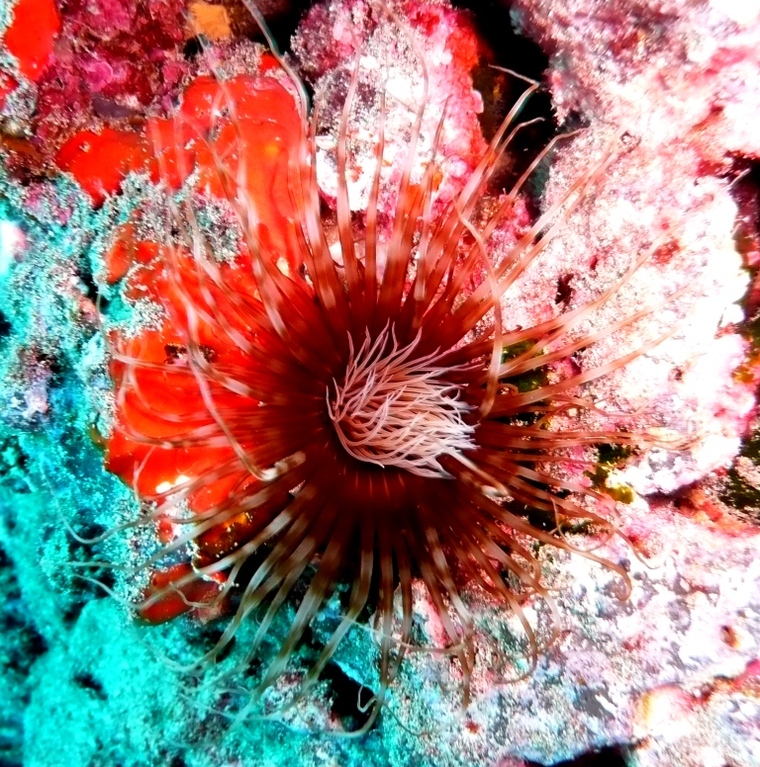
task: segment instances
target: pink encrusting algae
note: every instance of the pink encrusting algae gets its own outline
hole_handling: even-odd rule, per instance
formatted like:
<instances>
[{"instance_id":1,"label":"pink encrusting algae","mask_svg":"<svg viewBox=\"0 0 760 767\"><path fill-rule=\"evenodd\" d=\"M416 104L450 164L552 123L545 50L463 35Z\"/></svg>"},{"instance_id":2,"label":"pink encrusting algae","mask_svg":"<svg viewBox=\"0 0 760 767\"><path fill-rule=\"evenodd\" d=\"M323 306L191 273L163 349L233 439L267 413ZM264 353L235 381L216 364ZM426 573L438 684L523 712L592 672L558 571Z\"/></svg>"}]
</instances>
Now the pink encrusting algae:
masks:
<instances>
[{"instance_id":1,"label":"pink encrusting algae","mask_svg":"<svg viewBox=\"0 0 760 767\"><path fill-rule=\"evenodd\" d=\"M468 16L451 8L447 2L415 3L393 3L393 8L409 26L409 35L400 35L391 18L378 17L376 6L363 0L344 3L316 4L306 15L292 43L303 74L313 86L320 105L318 132L317 171L321 192L334 200L339 182L335 153L339 138L338 125L353 67L359 57L358 86L353 100L351 120L345 140L352 148L353 160L346 178L351 210L366 210L375 164L375 137L372 128L379 116L381 91L386 93L384 121L385 137L383 178L378 201L380 217L392 217L396 195L408 153L410 95L422 96L413 79L419 56L424 55L428 106L423 116L413 179L420 179L441 121L441 129L437 141L438 172L434 181L434 211L451 201L464 185L486 149L478 117L483 110L483 96L472 86L472 70L480 65L486 52L479 42Z\"/></svg>"}]
</instances>

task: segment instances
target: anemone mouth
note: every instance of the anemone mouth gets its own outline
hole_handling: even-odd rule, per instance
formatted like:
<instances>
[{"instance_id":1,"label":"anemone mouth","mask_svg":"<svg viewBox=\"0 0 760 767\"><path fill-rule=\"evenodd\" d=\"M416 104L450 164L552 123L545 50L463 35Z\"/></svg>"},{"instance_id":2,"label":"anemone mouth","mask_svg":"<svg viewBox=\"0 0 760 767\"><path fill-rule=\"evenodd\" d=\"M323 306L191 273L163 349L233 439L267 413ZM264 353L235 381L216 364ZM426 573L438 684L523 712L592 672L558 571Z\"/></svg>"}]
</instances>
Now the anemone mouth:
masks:
<instances>
[{"instance_id":1,"label":"anemone mouth","mask_svg":"<svg viewBox=\"0 0 760 767\"><path fill-rule=\"evenodd\" d=\"M341 444L348 454L360 461L371 463L383 468L398 468L422 477L451 478L438 461L442 454L454 455L474 448L473 433L475 428L465 420L471 408L462 398L462 385L445 381L449 369L435 364L442 356L436 351L418 358L415 353L420 341L420 334L405 347L398 343L393 326L385 328L374 340L367 329L362 346L355 351L353 341L349 338L349 359L344 377L340 382L333 380L333 391L326 394L328 412Z\"/></svg>"},{"instance_id":2,"label":"anemone mouth","mask_svg":"<svg viewBox=\"0 0 760 767\"><path fill-rule=\"evenodd\" d=\"M164 310L158 325L131 336L117 330L110 339L117 419L108 446L107 465L131 484L151 510L133 524L158 528L162 546L135 566L151 576L136 608L150 622L166 621L192 609L222 609L234 592L235 612L215 647L199 660L217 660L243 622L255 615L259 623L233 671L238 673L264 652L267 634L289 604L294 616L250 694L256 701L293 663L299 643L325 603L343 583L349 592L341 617L312 666L302 672L299 696L312 688L344 637L369 607L374 610L379 659L378 711L412 640L415 582L421 582L442 623L446 651L459 661L466 695L474 661L472 614L461 594L464 588L478 589L515 611L525 631L533 664L540 644L518 601L519 590L537 594L555 609L544 587L532 544L548 544L601 562L627 580L624 568L587 551L579 551L562 536L563 527L583 519L613 534L611 498L560 470L568 465L592 467L587 451L602 443L638 447L654 441L642 432L574 427L553 431L550 421L570 408L593 408L579 393L580 386L625 364L660 340L594 369L560 373L560 364L578 350L647 315L642 310L589 337L570 341L566 331L610 298L648 257L647 253L592 303L527 328L504 327L500 301L610 165L614 149L570 185L564 197L523 230L506 253L492 255L490 238L514 209L524 183L553 147L546 147L483 221L476 214L487 184L520 125L516 117L535 84L518 100L457 197L438 214L432 213L442 115L419 179L413 177L427 94L411 116L411 138L389 225L381 232L379 201L384 152L384 106L379 111L373 177L360 233L349 205L347 139L356 68L338 130L335 223L339 259L325 229L317 180L316 116L308 117L305 99L266 74L201 84L203 107L180 108L167 133L191 139L197 158L211 158L206 166L183 169L183 179L210 178L237 215L243 245L234 263L218 262L191 206L173 202L172 214L185 243L155 243L146 256L133 228L123 233L138 262L126 279L128 295L152 300ZM281 109L277 121L261 121L257 97ZM536 528L521 511L526 507L545 518ZM161 173L168 188L176 175L176 161Z\"/></svg>"}]
</instances>

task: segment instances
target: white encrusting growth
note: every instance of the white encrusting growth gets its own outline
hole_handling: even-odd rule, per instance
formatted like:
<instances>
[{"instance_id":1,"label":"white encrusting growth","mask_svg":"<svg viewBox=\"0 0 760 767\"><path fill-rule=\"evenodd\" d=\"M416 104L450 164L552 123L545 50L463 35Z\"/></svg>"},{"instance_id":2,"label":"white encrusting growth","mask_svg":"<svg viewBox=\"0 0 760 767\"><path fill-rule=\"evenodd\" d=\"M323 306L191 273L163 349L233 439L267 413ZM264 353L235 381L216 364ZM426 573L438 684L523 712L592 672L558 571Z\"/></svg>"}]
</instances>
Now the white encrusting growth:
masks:
<instances>
[{"instance_id":1,"label":"white encrusting growth","mask_svg":"<svg viewBox=\"0 0 760 767\"><path fill-rule=\"evenodd\" d=\"M326 392L328 412L343 447L353 458L381 466L403 469L419 476L440 478L451 476L439 465L438 458L443 455L457 455L474 447L473 435L474 427L466 422L464 417L471 408L460 396L461 386L443 380L452 369L435 365L442 355L438 351L424 356L414 356L420 340L419 334L409 345L399 347L392 328L386 327L373 342L368 331L364 342L357 352L350 339L350 355L344 380L340 383L334 379L334 393Z\"/></svg>"}]
</instances>

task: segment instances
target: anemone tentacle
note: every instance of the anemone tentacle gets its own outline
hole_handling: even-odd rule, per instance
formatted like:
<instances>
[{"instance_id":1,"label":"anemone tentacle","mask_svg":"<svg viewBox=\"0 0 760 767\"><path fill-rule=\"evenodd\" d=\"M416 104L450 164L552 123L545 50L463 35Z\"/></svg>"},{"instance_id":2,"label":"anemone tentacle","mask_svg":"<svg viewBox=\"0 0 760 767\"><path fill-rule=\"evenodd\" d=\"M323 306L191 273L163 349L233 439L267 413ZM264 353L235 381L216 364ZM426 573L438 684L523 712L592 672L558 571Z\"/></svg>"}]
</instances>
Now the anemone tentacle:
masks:
<instances>
[{"instance_id":1,"label":"anemone tentacle","mask_svg":"<svg viewBox=\"0 0 760 767\"><path fill-rule=\"evenodd\" d=\"M539 86L530 83L502 123L459 194L434 215L434 178L446 107L436 123L430 156L419 157L424 119L431 102L423 63L421 97L409 116L409 144L389 222L379 212L389 95L381 84L371 184L361 218L349 208L350 130L361 71L358 53L337 128L335 222L324 216L317 174L319 102L309 118L303 85L280 58L289 80L265 74L204 81L204 106L180 105L169 132L195 150L195 165L182 168L184 202L177 202L166 152L155 146L179 237L161 244L125 277L127 295L149 299L164 309L160 325L131 336L117 329L109 337L117 419L108 442L107 465L129 482L149 510L133 524L163 529L161 547L140 563L152 580L137 609L156 623L192 609L228 608L233 617L201 662L219 659L243 622L257 614L259 623L238 667L260 656L273 623L293 605L291 624L250 694L257 700L291 667L300 641L328 599L347 586L342 613L311 668L303 672L299 695L312 689L342 640L364 612L372 608L379 649L379 679L373 720L412 642L415 583L421 583L440 616L447 651L458 661L467 698L474 660L474 619L463 592L479 588L514 611L523 627L535 666L540 638L520 607L520 592L536 593L557 614L531 545L551 545L603 563L630 588L624 568L566 540L562 526L582 520L615 534L612 499L557 469L591 465L586 450L602 443L644 448L658 439L635 429L553 426L571 408L594 409L581 395L582 386L623 366L664 339L665 335L587 371L562 372L560 365L576 352L648 316L650 306L583 337L570 340L567 332L605 305L655 251L657 242L592 302L530 327L511 326L501 303L614 161L618 149L610 148L518 237L506 255L494 255L492 236L511 213L528 180L564 136L556 137L529 164L487 217L480 216L481 202L520 129L520 109ZM234 261L221 261L210 249L197 213L199 177L237 216L240 249ZM270 100L282 111L275 121L260 118L257 99ZM524 509L543 515L549 524L536 528ZM134 246L134 228L122 234Z\"/></svg>"}]
</instances>

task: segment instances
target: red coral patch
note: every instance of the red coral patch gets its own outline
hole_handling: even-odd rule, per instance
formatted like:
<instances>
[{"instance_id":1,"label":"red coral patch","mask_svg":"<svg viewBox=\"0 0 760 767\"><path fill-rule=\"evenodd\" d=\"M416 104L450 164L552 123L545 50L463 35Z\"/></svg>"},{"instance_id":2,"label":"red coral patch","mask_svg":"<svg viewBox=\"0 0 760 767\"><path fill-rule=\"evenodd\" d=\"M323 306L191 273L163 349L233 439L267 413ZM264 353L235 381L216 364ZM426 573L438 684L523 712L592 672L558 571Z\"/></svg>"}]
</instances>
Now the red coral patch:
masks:
<instances>
[{"instance_id":1,"label":"red coral patch","mask_svg":"<svg viewBox=\"0 0 760 767\"><path fill-rule=\"evenodd\" d=\"M38 81L51 59L56 38L61 28L61 21L54 0L19 0L13 10L13 20L4 36L4 42L7 49L18 61L20 72L31 81Z\"/></svg>"}]
</instances>

